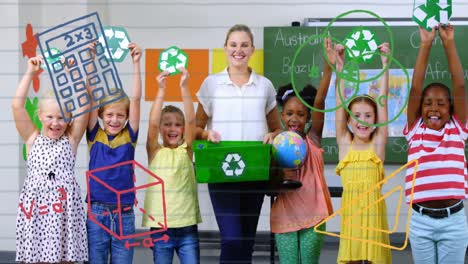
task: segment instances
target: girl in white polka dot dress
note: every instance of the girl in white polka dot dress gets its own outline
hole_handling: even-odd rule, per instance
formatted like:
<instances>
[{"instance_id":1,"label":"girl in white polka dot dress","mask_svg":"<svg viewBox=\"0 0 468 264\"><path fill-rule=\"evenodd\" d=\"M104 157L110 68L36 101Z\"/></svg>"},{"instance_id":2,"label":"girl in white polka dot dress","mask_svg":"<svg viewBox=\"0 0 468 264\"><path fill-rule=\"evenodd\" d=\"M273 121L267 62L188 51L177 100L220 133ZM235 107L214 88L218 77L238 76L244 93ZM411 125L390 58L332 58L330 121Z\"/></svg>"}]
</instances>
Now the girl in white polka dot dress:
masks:
<instances>
[{"instance_id":1,"label":"girl in white polka dot dress","mask_svg":"<svg viewBox=\"0 0 468 264\"><path fill-rule=\"evenodd\" d=\"M35 127L24 106L32 78L40 69L40 65L44 60L40 57L29 58L27 71L20 82L12 104L13 115L18 132L25 143L28 157L27 162L27 169L28 173L20 195L16 225L16 261L27 263L58 263L84 261L88 258L85 211L82 203L80 187L76 181L74 171L77 148L86 128L88 118L88 114L84 114L74 119L72 123L66 122L63 117L53 92L47 93L39 101L38 116L42 124L42 132ZM90 107L85 106L77 111L84 112ZM74 64L71 60L68 64Z\"/></svg>"}]
</instances>

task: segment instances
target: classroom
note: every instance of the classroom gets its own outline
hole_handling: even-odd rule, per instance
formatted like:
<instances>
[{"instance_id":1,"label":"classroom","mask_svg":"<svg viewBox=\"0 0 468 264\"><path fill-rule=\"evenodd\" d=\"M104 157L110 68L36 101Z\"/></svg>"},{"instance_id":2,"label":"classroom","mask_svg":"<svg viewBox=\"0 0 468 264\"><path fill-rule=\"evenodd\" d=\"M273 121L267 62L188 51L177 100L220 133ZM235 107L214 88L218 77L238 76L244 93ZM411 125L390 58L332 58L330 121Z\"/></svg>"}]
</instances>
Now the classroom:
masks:
<instances>
[{"instance_id":1,"label":"classroom","mask_svg":"<svg viewBox=\"0 0 468 264\"><path fill-rule=\"evenodd\" d=\"M201 104L197 94L205 78L223 71L227 65L224 47L226 34L231 27L237 24L245 24L252 30L255 50L249 64L257 74L268 78L275 89L293 82L298 89L309 83L318 88L326 64L323 42L331 33L332 41L342 40L355 28L363 26L374 30L380 43L389 42L394 61L390 67L389 110L388 140L384 151L386 158L383 167L385 176L393 175L382 187L382 194L389 194L385 199L393 262L413 263L408 239L410 214L411 210L405 202L405 169L395 172L408 162L408 145L402 131L406 123L406 108L411 86L411 79L419 51L421 47L418 26L412 19L415 6L426 1L420 0L371 1L361 0L290 0L225 1L203 0L158 0L152 1L104 0L7 0L0 3L2 41L0 51L5 62L0 65L4 95L0 99L0 130L4 136L0 138L0 174L5 177L0 186L0 198L4 204L0 210L0 263L15 263L17 217L20 196L28 172L24 142L15 126L12 104L18 86L28 68L28 60L32 54L40 55L43 47L48 47L48 40L53 41L48 30L85 16L91 23L124 28L131 42L137 43L141 48L141 99L138 138L135 148L134 161L146 168L149 162L147 152L147 138L152 105L158 93L158 61L162 52L169 47L176 46L185 52L188 58L189 88L195 111ZM218 225L207 183L198 183L198 203L202 222L197 225L200 242L200 263L218 263L221 242ZM335 110L324 113L324 125L321 144L324 164L323 175L331 194L331 205L335 212L341 208L342 181L335 171L339 161L339 149L336 139ZM270 263L271 243L274 238L270 231L270 216L272 201L269 196L264 196L258 222L253 263ZM468 81L468 54L462 45L468 41L468 18L464 12L468 7L467 1L449 1L451 5L450 20L455 30L458 52L461 62L463 79ZM432 52L427 65L424 84L439 81L451 88L451 77L443 42L438 33L432 44ZM87 177L90 155L86 138L84 135L77 147L74 171L77 183L80 187L83 206L87 209ZM128 52L124 60L112 62L118 70L117 83L130 96L134 70L132 55ZM32 100L54 85L48 70L44 68L28 93L30 104L37 108L37 101ZM320 263L336 263L340 237L325 234ZM184 109L179 90L179 75L167 77L166 102ZM133 263L152 263L152 251L144 246L140 237L141 245L135 248ZM381 66L380 57L361 69L361 73L376 79ZM323 104L327 110L335 107L335 74ZM340 217L335 217L326 222L326 232L338 234L340 230ZM143 232L141 221L143 212L135 210L137 230ZM148 177L138 176L136 185L144 185ZM349 11L354 11L334 24L333 19ZM274 251L274 262L280 263L278 252ZM381 84L378 80L369 82L369 86ZM143 203L145 193L136 194ZM75 26L71 23L65 31L72 30Z\"/></svg>"}]
</instances>

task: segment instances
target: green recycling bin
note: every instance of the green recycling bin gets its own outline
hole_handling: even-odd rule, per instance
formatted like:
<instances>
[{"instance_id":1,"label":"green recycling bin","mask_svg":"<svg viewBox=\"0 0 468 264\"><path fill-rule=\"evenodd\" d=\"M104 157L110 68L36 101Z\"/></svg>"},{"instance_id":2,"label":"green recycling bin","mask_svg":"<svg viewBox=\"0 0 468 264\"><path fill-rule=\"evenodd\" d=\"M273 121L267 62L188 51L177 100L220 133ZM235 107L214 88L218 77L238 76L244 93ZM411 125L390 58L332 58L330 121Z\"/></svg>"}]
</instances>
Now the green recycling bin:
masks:
<instances>
[{"instance_id":1,"label":"green recycling bin","mask_svg":"<svg viewBox=\"0 0 468 264\"><path fill-rule=\"evenodd\" d=\"M269 175L271 144L264 144L260 141L222 141L218 143L214 143L203 140L197 140L193 142L193 148L195 159L196 178L199 183L222 183L235 182L258 181L269 180Z\"/></svg>"}]
</instances>

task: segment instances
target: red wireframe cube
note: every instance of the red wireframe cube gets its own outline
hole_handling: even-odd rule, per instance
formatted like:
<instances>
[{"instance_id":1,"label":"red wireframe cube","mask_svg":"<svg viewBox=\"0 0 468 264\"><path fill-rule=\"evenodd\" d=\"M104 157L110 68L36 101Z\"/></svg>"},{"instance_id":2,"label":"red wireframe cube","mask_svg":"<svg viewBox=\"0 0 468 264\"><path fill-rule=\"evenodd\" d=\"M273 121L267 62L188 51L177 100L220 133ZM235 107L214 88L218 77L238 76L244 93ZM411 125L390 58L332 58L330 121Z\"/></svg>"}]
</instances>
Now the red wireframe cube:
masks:
<instances>
[{"instance_id":1,"label":"red wireframe cube","mask_svg":"<svg viewBox=\"0 0 468 264\"><path fill-rule=\"evenodd\" d=\"M152 234L166 231L167 229L166 206L164 192L164 183L162 179L134 160L131 160L108 166L106 166L92 170L88 170L86 173L88 212L88 218L114 237L120 240L124 239L128 239L145 236L148 236ZM121 195L139 190L140 190L159 185L161 186L163 221L158 222L159 228L152 231L148 231L131 234L122 234L122 211L129 210L132 208L130 207L121 209ZM92 179L117 195L117 203L116 205L118 209L114 210L113 213L118 213L120 226L119 227L119 233L114 232L99 222L95 219L96 215L91 212L91 200L90 179ZM133 187L125 190L117 190L110 186L105 182L94 175L93 173L107 170L127 165L131 164L134 172L133 177L134 184L136 181L135 168L137 167L144 171L148 176L153 177L156 181ZM144 214L148 214L142 206L145 203L139 203L135 195L134 207ZM147 217L154 219L151 215ZM130 244L125 247L134 246Z\"/></svg>"}]
</instances>

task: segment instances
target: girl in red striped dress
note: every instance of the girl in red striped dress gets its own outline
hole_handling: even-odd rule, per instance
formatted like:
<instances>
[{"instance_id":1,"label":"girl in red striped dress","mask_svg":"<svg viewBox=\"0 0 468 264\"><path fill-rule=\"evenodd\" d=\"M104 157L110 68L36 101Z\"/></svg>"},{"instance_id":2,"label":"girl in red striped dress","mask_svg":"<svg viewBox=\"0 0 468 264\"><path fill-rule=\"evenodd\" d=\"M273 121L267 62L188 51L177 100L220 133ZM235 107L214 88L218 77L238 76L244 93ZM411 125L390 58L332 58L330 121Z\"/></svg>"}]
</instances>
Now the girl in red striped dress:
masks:
<instances>
[{"instance_id":1,"label":"girl in red striped dress","mask_svg":"<svg viewBox=\"0 0 468 264\"><path fill-rule=\"evenodd\" d=\"M407 203L412 203L413 210L410 225L410 239L414 263L464 263L466 249L468 244L468 231L465 210L463 210L463 201L467 196L467 174L465 152L465 142L468 137L467 116L467 100L465 92L465 85L462 66L456 50L453 26L449 24L445 26L438 25L430 32L420 28L421 43L414 71L407 114L408 123L404 131L409 147L408 160L418 160L419 164L416 174L413 197L410 202L414 166L407 167L406 186ZM422 89L431 48L436 35L437 29L445 51L451 76L453 97L449 88L444 83L431 83Z\"/></svg>"}]
</instances>

